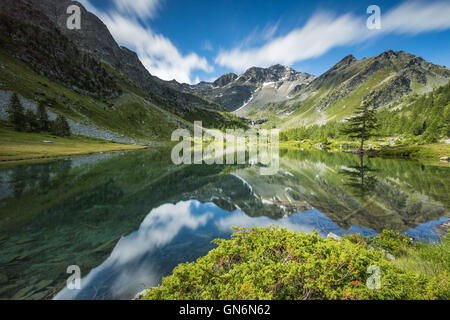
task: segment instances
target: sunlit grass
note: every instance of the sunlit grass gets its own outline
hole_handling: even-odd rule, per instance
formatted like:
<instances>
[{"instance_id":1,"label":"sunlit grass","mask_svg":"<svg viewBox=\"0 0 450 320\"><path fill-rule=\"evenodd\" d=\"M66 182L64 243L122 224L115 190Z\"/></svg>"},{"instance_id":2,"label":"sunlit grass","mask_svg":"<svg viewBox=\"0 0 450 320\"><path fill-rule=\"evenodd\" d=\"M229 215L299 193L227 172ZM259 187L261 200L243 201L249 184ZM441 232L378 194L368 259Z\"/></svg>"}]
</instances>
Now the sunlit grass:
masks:
<instances>
[{"instance_id":1,"label":"sunlit grass","mask_svg":"<svg viewBox=\"0 0 450 320\"><path fill-rule=\"evenodd\" d=\"M450 234L447 233L441 240L439 244L435 243L431 244L421 244L416 248L408 248L405 252L405 254L394 260L394 263L403 270L408 272L412 272L416 274L419 274L424 277L429 278L437 277L445 272L448 272L450 267Z\"/></svg>"},{"instance_id":2,"label":"sunlit grass","mask_svg":"<svg viewBox=\"0 0 450 320\"><path fill-rule=\"evenodd\" d=\"M0 161L12 161L69 156L95 153L102 152L137 149L145 148L142 146L116 143L108 141L79 136L73 136L64 138L58 137L48 134L28 133L11 131L6 129L0 129ZM52 141L47 143L43 141Z\"/></svg>"}]
</instances>

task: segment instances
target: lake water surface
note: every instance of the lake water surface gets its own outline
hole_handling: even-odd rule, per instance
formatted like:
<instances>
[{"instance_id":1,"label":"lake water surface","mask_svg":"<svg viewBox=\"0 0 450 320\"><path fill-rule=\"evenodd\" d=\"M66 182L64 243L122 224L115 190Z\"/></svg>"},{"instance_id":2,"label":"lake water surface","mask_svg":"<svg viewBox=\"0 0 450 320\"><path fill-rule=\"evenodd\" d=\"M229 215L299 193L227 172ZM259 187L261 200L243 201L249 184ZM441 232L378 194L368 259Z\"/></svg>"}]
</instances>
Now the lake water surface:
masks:
<instances>
[{"instance_id":1,"label":"lake water surface","mask_svg":"<svg viewBox=\"0 0 450 320\"><path fill-rule=\"evenodd\" d=\"M450 218L450 167L425 166L414 161L373 158L360 158L351 154L296 151L281 151L279 172L271 176L260 176L258 166L236 165L232 166L204 165L176 166L170 162L170 149L150 149L139 151L105 154L34 164L0 166L0 299L129 299L147 286L155 286L180 263L193 261L213 248L211 241L216 238L229 238L235 226L245 227L278 225L295 231L310 232L315 229L324 237L330 232L340 235L352 233L375 235L383 229L392 229L406 233L421 241L437 241L441 232L438 226ZM70 290L65 287L70 264L80 266L82 276L81 290Z\"/></svg>"}]
</instances>

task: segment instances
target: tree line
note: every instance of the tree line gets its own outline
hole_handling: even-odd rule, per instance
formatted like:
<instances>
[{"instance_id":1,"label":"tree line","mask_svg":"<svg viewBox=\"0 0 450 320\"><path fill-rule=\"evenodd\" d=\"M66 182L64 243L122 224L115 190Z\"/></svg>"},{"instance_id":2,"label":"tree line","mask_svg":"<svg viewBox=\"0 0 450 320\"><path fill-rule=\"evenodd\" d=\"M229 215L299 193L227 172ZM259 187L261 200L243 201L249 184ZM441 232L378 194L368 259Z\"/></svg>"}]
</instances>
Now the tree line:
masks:
<instances>
[{"instance_id":1,"label":"tree line","mask_svg":"<svg viewBox=\"0 0 450 320\"><path fill-rule=\"evenodd\" d=\"M383 137L399 134L409 135L415 139L418 143L434 143L440 140L438 139L450 137L450 83L427 94L420 96L415 94L408 98L404 107L393 110L386 108L379 110L375 110L370 101L364 101L360 107L356 108L353 116L341 122L331 121L323 125L314 125L307 127L297 127L280 133L280 140L285 141L300 141L308 139L318 141L325 141L330 138L335 139L339 138L351 140L360 139L362 144L366 140L372 136L378 136Z\"/></svg>"},{"instance_id":2,"label":"tree line","mask_svg":"<svg viewBox=\"0 0 450 320\"><path fill-rule=\"evenodd\" d=\"M39 102L36 113L29 109L26 112L17 94L13 93L10 100L8 112L9 114L9 120L13 125L15 130L21 132L47 132L60 137L67 137L71 135L70 127L66 118L59 114L54 121L50 120L45 106L43 102Z\"/></svg>"}]
</instances>

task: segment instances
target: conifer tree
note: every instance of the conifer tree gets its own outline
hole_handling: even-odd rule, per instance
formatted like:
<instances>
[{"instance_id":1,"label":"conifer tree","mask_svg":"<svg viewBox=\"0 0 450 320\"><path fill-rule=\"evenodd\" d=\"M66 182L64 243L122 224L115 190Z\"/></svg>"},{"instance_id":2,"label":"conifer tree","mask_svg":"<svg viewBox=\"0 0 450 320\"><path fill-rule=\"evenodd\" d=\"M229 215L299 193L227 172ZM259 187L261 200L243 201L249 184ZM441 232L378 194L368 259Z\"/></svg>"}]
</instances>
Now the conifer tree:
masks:
<instances>
[{"instance_id":1,"label":"conifer tree","mask_svg":"<svg viewBox=\"0 0 450 320\"><path fill-rule=\"evenodd\" d=\"M331 148L331 144L332 144L328 139L327 137L326 137L321 140L322 150L327 151L329 151Z\"/></svg>"},{"instance_id":2,"label":"conifer tree","mask_svg":"<svg viewBox=\"0 0 450 320\"><path fill-rule=\"evenodd\" d=\"M67 137L71 135L70 127L68 122L66 118L63 115L62 117L62 121L61 119L62 124L62 128L63 136L65 136Z\"/></svg>"},{"instance_id":3,"label":"conifer tree","mask_svg":"<svg viewBox=\"0 0 450 320\"><path fill-rule=\"evenodd\" d=\"M22 105L19 98L16 93L13 93L10 100L9 111L8 110L9 115L9 119L10 121L14 126L16 131L22 131L26 129L26 119L23 106Z\"/></svg>"},{"instance_id":4,"label":"conifer tree","mask_svg":"<svg viewBox=\"0 0 450 320\"><path fill-rule=\"evenodd\" d=\"M359 149L359 153L364 153L364 141L371 137L375 135L374 131L377 127L376 119L375 114L375 110L370 107L371 103L368 99L362 103L360 107L356 108L354 116L346 120L346 125L342 131L343 134L347 135L352 138L357 138L361 140L360 148Z\"/></svg>"},{"instance_id":5,"label":"conifer tree","mask_svg":"<svg viewBox=\"0 0 450 320\"><path fill-rule=\"evenodd\" d=\"M68 124L67 120L64 116L58 115L54 122L52 126L52 133L58 136L64 137L69 136L71 135L70 128L69 124Z\"/></svg>"},{"instance_id":6,"label":"conifer tree","mask_svg":"<svg viewBox=\"0 0 450 320\"><path fill-rule=\"evenodd\" d=\"M36 115L32 110L27 110L25 114L26 124L26 130L30 132L35 132L39 131L39 127Z\"/></svg>"},{"instance_id":7,"label":"conifer tree","mask_svg":"<svg viewBox=\"0 0 450 320\"><path fill-rule=\"evenodd\" d=\"M44 106L43 102L40 102L38 106L37 118L39 129L39 130L47 132L50 131L50 123L48 114L45 105Z\"/></svg>"}]
</instances>

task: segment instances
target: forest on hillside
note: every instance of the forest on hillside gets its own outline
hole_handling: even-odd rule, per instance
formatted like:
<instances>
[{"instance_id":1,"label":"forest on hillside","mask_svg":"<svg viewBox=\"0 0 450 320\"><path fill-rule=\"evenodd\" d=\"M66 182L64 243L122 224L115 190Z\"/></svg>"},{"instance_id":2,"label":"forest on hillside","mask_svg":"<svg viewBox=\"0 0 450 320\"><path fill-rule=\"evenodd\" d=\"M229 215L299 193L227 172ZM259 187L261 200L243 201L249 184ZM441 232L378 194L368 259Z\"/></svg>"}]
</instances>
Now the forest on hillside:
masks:
<instances>
[{"instance_id":1,"label":"forest on hillside","mask_svg":"<svg viewBox=\"0 0 450 320\"><path fill-rule=\"evenodd\" d=\"M385 137L395 135L406 135L410 137L414 143L433 143L446 138L450 137L450 83L429 93L421 95L414 94L403 100L404 106L400 107L383 108L376 111L377 125L376 134L380 137ZM341 139L352 140L345 133L346 122L331 121L323 125L315 125L307 127L300 127L281 132L280 137L281 141L299 141L308 139L315 140L321 140L329 138L334 139Z\"/></svg>"}]
</instances>

